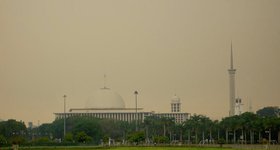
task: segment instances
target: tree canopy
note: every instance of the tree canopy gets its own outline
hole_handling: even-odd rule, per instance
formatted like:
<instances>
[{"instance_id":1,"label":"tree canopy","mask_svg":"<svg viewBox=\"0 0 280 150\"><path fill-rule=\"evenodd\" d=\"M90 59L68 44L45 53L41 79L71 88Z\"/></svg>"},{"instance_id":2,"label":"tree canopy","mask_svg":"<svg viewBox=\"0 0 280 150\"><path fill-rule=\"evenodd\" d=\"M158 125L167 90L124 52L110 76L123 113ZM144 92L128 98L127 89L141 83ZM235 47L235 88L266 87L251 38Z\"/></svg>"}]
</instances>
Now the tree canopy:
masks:
<instances>
[{"instance_id":1,"label":"tree canopy","mask_svg":"<svg viewBox=\"0 0 280 150\"><path fill-rule=\"evenodd\" d=\"M64 128L63 119L56 120L51 123L43 124L38 127L27 129L23 122L14 120L9 120L0 122L0 145L15 144L35 144L39 145L50 144L101 144L101 143L105 144L112 141L124 144L131 143L177 143L179 142L188 144L191 143L195 144L214 143L218 143L218 141L224 141L221 143L262 143L280 140L280 118L276 116L268 116L246 112L240 115L222 118L221 122L217 120L212 120L207 116L195 114L181 124L176 124L173 118L167 118L155 116L147 116L143 122L139 122L138 131L135 131L135 122L129 122L105 119L101 119L88 117L74 117L66 119L66 136L64 137L63 132Z\"/></svg>"}]
</instances>

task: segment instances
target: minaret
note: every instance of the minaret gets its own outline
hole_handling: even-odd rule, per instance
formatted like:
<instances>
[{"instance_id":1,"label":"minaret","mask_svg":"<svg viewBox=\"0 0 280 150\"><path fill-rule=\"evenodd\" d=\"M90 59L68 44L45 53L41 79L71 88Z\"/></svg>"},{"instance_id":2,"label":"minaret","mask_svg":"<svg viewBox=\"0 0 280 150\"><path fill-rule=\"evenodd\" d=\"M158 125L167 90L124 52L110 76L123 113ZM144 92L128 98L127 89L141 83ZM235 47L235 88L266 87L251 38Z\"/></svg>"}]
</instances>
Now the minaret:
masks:
<instances>
[{"instance_id":1,"label":"minaret","mask_svg":"<svg viewBox=\"0 0 280 150\"><path fill-rule=\"evenodd\" d=\"M230 63L230 69L228 69L229 75L229 116L233 116L235 113L235 75L236 69L233 68L233 55L232 42L231 44L231 48Z\"/></svg>"}]
</instances>

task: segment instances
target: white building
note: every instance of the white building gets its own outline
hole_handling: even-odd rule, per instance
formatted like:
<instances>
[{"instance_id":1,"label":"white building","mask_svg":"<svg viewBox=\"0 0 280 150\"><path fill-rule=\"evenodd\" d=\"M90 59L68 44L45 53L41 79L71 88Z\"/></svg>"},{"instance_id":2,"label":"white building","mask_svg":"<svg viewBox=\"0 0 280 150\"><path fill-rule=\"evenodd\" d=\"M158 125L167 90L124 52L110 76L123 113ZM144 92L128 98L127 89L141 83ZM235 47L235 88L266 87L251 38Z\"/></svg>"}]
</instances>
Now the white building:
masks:
<instances>
[{"instance_id":1,"label":"white building","mask_svg":"<svg viewBox=\"0 0 280 150\"><path fill-rule=\"evenodd\" d=\"M110 119L119 120L131 122L137 120L143 122L145 117L154 115L161 117L167 117L174 118L176 123L182 123L190 117L190 114L188 113L181 112L181 105L179 97L174 96L171 101L171 113L156 113L153 111L143 111L143 108L137 108L126 108L123 100L121 96L117 93L108 88L104 87L94 92L92 96L88 101L85 108L70 108L69 112L63 113L54 113L56 119L60 119L71 117L83 117L81 116L88 117L103 118Z\"/></svg>"},{"instance_id":2,"label":"white building","mask_svg":"<svg viewBox=\"0 0 280 150\"><path fill-rule=\"evenodd\" d=\"M243 112L243 106L242 99L240 98L236 98L235 105L235 115L241 115Z\"/></svg>"},{"instance_id":3,"label":"white building","mask_svg":"<svg viewBox=\"0 0 280 150\"><path fill-rule=\"evenodd\" d=\"M174 95L171 100L171 113L159 113L153 114L160 117L174 118L176 123L182 123L186 120L189 119L190 115L190 114L182 112L181 111L181 105L180 98L176 95Z\"/></svg>"},{"instance_id":4,"label":"white building","mask_svg":"<svg viewBox=\"0 0 280 150\"><path fill-rule=\"evenodd\" d=\"M172 113L179 112L181 111L181 107L180 98L176 95L174 95L171 100L171 111Z\"/></svg>"}]
</instances>

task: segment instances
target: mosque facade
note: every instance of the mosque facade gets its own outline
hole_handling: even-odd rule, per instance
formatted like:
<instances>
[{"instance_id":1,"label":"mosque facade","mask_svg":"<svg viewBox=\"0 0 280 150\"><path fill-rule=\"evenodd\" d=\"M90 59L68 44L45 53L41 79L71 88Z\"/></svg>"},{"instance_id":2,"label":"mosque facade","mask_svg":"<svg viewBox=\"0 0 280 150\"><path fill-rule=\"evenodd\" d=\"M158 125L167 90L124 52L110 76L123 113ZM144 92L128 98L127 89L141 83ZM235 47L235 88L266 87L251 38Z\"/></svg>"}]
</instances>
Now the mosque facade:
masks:
<instances>
[{"instance_id":1,"label":"mosque facade","mask_svg":"<svg viewBox=\"0 0 280 150\"><path fill-rule=\"evenodd\" d=\"M71 117L91 117L105 119L110 119L131 122L136 120L143 123L145 117L150 116L156 116L161 117L174 118L175 122L179 124L185 121L190 118L190 114L185 112L181 112L181 105L180 98L176 95L172 97L171 102L171 111L163 113L157 113L153 111L146 111L142 108L134 107L136 108L126 108L124 102L122 98L119 94L104 86L104 87L94 92L90 99L88 101L85 108L73 108L69 109L69 112L61 113L54 113L56 119L61 119Z\"/></svg>"}]
</instances>

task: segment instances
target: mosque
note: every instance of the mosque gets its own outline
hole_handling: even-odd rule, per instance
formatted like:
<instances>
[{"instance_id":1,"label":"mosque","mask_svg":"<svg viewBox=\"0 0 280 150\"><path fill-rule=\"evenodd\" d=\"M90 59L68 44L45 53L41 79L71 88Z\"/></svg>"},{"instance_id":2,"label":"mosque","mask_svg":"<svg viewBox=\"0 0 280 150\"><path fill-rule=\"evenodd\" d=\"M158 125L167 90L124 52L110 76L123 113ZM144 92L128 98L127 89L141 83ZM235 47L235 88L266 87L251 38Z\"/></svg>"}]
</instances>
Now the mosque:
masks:
<instances>
[{"instance_id":1,"label":"mosque","mask_svg":"<svg viewBox=\"0 0 280 150\"><path fill-rule=\"evenodd\" d=\"M145 117L150 116L156 116L161 117L174 118L176 123L182 123L190 118L190 113L182 112L180 98L175 95L171 98L171 111L164 113L156 113L153 111L143 111L143 108L137 108L137 91L135 91L136 101L136 108L126 108L123 100L121 96L117 93L113 91L105 86L105 79L104 81L104 87L96 91L95 92L92 97L88 102L86 108L70 108L69 112L61 113L54 113L56 119L61 119L65 117L78 117L83 116L119 120L131 122L136 120L144 122ZM242 99L238 97L236 99L235 86L235 76L236 70L233 66L233 54L232 43L231 45L230 64L230 68L228 69L229 77L229 116L239 115L243 113L243 107Z\"/></svg>"},{"instance_id":2,"label":"mosque","mask_svg":"<svg viewBox=\"0 0 280 150\"><path fill-rule=\"evenodd\" d=\"M176 123L180 124L190 118L190 114L185 112L181 112L181 105L180 98L175 94L171 99L171 111L164 113L156 113L153 111L144 111L143 108L138 108L136 99L136 108L126 108L125 103L121 96L117 93L110 89L105 86L104 87L94 92L92 96L88 101L85 108L70 108L69 112L61 113L54 113L56 119L60 119L71 117L88 117L103 118L131 122L136 120L140 122L144 121L145 117L150 116L156 116L161 117L174 118ZM135 91L135 98L137 99L137 93L139 92Z\"/></svg>"}]
</instances>

